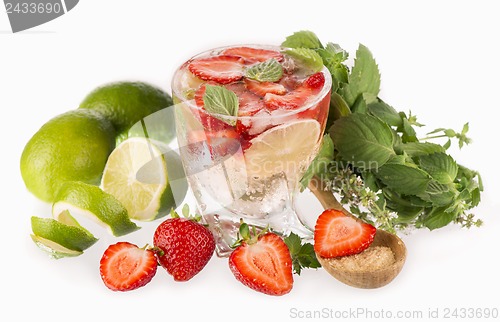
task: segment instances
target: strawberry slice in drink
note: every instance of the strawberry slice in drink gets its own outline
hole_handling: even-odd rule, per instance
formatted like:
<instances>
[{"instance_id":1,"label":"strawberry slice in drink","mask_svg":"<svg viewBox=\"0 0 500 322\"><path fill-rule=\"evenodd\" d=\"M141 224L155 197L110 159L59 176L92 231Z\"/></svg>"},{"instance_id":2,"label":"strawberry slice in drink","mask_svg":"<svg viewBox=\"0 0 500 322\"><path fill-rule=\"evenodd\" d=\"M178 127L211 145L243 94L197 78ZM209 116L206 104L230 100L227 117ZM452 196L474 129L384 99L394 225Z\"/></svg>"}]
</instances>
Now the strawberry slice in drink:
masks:
<instances>
[{"instance_id":1,"label":"strawberry slice in drink","mask_svg":"<svg viewBox=\"0 0 500 322\"><path fill-rule=\"evenodd\" d=\"M282 95L286 94L287 90L282 84L271 82L261 82L249 79L244 79L245 85L248 90L258 96L263 97L268 93L270 93L278 95Z\"/></svg>"},{"instance_id":2,"label":"strawberry slice in drink","mask_svg":"<svg viewBox=\"0 0 500 322\"><path fill-rule=\"evenodd\" d=\"M239 141L240 135L237 131L237 127L231 125L209 114L204 109L204 105L203 96L206 90L205 83L196 90L194 98L196 105L202 109L197 113L204 128L204 133L199 133L193 130L188 136L188 140L189 144L199 144L204 141L206 141L213 158L235 153L239 149L240 145ZM233 86L235 84L231 84L227 87Z\"/></svg>"},{"instance_id":3,"label":"strawberry slice in drink","mask_svg":"<svg viewBox=\"0 0 500 322\"><path fill-rule=\"evenodd\" d=\"M244 75L244 68L245 60L239 56L229 55L222 55L206 58L196 59L190 62L188 66L189 71L201 79L207 81L213 81L220 84L226 84L240 80Z\"/></svg>"},{"instance_id":4,"label":"strawberry slice in drink","mask_svg":"<svg viewBox=\"0 0 500 322\"><path fill-rule=\"evenodd\" d=\"M267 108L271 110L282 109L286 109L290 110L295 109L302 107L309 97L318 93L324 85L325 81L324 75L321 71L310 76L300 85L294 90L284 95L278 95L271 93L265 94L264 98L264 102Z\"/></svg>"},{"instance_id":5,"label":"strawberry slice in drink","mask_svg":"<svg viewBox=\"0 0 500 322\"><path fill-rule=\"evenodd\" d=\"M284 57L281 53L277 51L257 48L245 47L235 47L226 49L222 53L225 55L229 55L238 56L244 58L248 63L263 62L273 58L279 62L283 61Z\"/></svg>"}]
</instances>

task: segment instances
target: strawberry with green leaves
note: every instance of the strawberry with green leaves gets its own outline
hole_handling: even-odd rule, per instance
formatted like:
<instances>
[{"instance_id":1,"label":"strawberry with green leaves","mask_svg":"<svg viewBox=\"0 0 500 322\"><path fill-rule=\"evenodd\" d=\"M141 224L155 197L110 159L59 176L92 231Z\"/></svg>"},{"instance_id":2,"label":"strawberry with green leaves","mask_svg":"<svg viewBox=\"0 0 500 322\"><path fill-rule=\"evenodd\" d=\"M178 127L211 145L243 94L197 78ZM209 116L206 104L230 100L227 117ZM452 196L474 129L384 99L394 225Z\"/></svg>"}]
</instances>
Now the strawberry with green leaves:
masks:
<instances>
[{"instance_id":1,"label":"strawberry with green leaves","mask_svg":"<svg viewBox=\"0 0 500 322\"><path fill-rule=\"evenodd\" d=\"M242 223L240 227L240 231L241 239L234 245L238 245L229 258L229 267L236 279L253 290L270 295L283 295L289 293L293 286L292 261L289 249L279 235L264 230L257 234L254 228L252 236L247 224Z\"/></svg>"},{"instance_id":2,"label":"strawberry with green leaves","mask_svg":"<svg viewBox=\"0 0 500 322\"><path fill-rule=\"evenodd\" d=\"M173 277L175 281L188 281L201 271L206 265L213 255L215 248L215 240L213 235L207 227L200 223L201 216L198 215L194 217L189 214L189 209L186 205L182 210L184 218L182 218L173 210L171 214L172 217L166 220L159 225L154 233L153 242L157 250L158 261Z\"/></svg>"},{"instance_id":3,"label":"strawberry with green leaves","mask_svg":"<svg viewBox=\"0 0 500 322\"><path fill-rule=\"evenodd\" d=\"M319 268L320 265L315 255L314 250L312 245L308 243L302 244L302 241L298 235L292 233L288 236L284 238L272 232L269 232L267 228L257 233L255 227L252 227L252 232L247 224L242 222L240 225L239 233L240 239L233 245L236 247L229 257L229 266L236 279L253 290L270 295L283 295L290 292L293 286L293 273L300 274L302 268Z\"/></svg>"}]
</instances>

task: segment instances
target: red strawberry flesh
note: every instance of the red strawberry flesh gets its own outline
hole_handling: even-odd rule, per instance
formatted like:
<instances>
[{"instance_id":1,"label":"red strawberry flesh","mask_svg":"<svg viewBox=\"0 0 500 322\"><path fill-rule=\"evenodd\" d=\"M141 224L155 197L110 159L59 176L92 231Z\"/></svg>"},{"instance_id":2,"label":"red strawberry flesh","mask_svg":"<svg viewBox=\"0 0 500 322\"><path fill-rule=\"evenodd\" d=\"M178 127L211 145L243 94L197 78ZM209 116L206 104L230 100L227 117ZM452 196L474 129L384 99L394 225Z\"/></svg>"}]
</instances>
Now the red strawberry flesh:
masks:
<instances>
[{"instance_id":1,"label":"red strawberry flesh","mask_svg":"<svg viewBox=\"0 0 500 322\"><path fill-rule=\"evenodd\" d=\"M231 55L238 56L243 58L249 62L263 62L273 58L279 62L283 61L284 57L281 53L277 51L257 48L247 47L232 47L234 48L229 48L223 51L223 54L227 55Z\"/></svg>"},{"instance_id":2,"label":"red strawberry flesh","mask_svg":"<svg viewBox=\"0 0 500 322\"><path fill-rule=\"evenodd\" d=\"M291 91L284 95L278 95L271 93L265 94L264 98L264 102L267 107L271 110L282 109L289 109L287 110L297 109L303 106L308 99L319 92L324 85L325 81L324 74L320 72L310 76L300 85L296 89Z\"/></svg>"},{"instance_id":3,"label":"red strawberry flesh","mask_svg":"<svg viewBox=\"0 0 500 322\"><path fill-rule=\"evenodd\" d=\"M127 242L119 242L109 246L102 256L100 263L100 275L105 285L110 289L114 291L129 291L143 286L150 282L156 273L158 264L155 254L152 250L148 250L139 248L137 246Z\"/></svg>"},{"instance_id":4,"label":"red strawberry flesh","mask_svg":"<svg viewBox=\"0 0 500 322\"><path fill-rule=\"evenodd\" d=\"M193 59L188 66L189 71L201 79L207 81L213 81L222 84L227 84L239 80L243 77L244 73L243 67L245 62L244 59L238 56L228 55L221 55L207 58Z\"/></svg>"},{"instance_id":5,"label":"red strawberry flesh","mask_svg":"<svg viewBox=\"0 0 500 322\"><path fill-rule=\"evenodd\" d=\"M293 285L292 262L288 247L278 235L271 233L267 233L259 238L258 242L251 244L244 243L231 253L229 260L230 268L237 280L256 291L271 295L283 295L290 292Z\"/></svg>"},{"instance_id":6,"label":"red strawberry flesh","mask_svg":"<svg viewBox=\"0 0 500 322\"><path fill-rule=\"evenodd\" d=\"M278 95L284 95L287 91L287 89L282 85L278 83L270 82L261 82L253 80L247 79L244 80L246 88L251 92L259 96L263 97L268 93L270 93Z\"/></svg>"},{"instance_id":7,"label":"red strawberry flesh","mask_svg":"<svg viewBox=\"0 0 500 322\"><path fill-rule=\"evenodd\" d=\"M318 218L316 223L314 235L314 247L315 251L320 257L331 258L356 254L361 252L370 246L376 234L376 228L371 225L354 218L346 215L340 211L330 209L324 211Z\"/></svg>"}]
</instances>

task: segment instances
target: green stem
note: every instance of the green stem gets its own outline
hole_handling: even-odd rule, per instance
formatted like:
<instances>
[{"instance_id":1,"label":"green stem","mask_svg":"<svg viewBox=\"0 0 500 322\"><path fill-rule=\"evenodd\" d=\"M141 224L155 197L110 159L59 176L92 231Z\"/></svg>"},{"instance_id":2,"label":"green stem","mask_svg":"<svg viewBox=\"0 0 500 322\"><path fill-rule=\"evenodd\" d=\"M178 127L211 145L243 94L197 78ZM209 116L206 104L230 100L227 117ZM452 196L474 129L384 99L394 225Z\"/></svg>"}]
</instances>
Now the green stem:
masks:
<instances>
[{"instance_id":1,"label":"green stem","mask_svg":"<svg viewBox=\"0 0 500 322\"><path fill-rule=\"evenodd\" d=\"M433 139L447 137L449 137L445 134L441 135L431 136L428 136L424 138L418 139L421 141L423 141Z\"/></svg>"}]
</instances>

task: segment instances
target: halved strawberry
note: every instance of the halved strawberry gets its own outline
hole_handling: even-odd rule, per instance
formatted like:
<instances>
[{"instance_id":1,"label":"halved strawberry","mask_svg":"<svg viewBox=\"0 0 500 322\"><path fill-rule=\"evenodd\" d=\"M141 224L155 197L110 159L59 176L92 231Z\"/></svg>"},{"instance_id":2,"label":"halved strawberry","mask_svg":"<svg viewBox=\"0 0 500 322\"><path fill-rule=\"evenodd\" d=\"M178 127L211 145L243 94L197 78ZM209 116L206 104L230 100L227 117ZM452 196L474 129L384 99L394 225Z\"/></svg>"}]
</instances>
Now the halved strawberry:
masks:
<instances>
[{"instance_id":1,"label":"halved strawberry","mask_svg":"<svg viewBox=\"0 0 500 322\"><path fill-rule=\"evenodd\" d=\"M150 282L156 273L158 264L157 259L153 250L144 249L127 242L119 242L109 246L104 253L100 261L100 275L105 285L110 289L114 291L129 291L143 286Z\"/></svg>"},{"instance_id":2,"label":"halved strawberry","mask_svg":"<svg viewBox=\"0 0 500 322\"><path fill-rule=\"evenodd\" d=\"M264 49L247 47L233 47L223 51L223 54L227 55L231 55L238 56L244 58L249 62L263 62L272 58L276 59L279 62L283 61L284 57L280 52L272 50L268 50Z\"/></svg>"},{"instance_id":3,"label":"halved strawberry","mask_svg":"<svg viewBox=\"0 0 500 322\"><path fill-rule=\"evenodd\" d=\"M333 209L327 209L318 218L316 222L314 234L314 249L317 254L322 257L329 258L351 255L359 253L368 248L373 241L376 233L375 227L358 219L345 215L343 212Z\"/></svg>"},{"instance_id":4,"label":"halved strawberry","mask_svg":"<svg viewBox=\"0 0 500 322\"><path fill-rule=\"evenodd\" d=\"M238 56L228 55L221 55L212 57L192 60L188 67L189 71L201 79L207 81L214 81L220 84L226 84L237 81L243 77L244 73L243 66L245 62L244 59Z\"/></svg>"},{"instance_id":5,"label":"halved strawberry","mask_svg":"<svg viewBox=\"0 0 500 322\"><path fill-rule=\"evenodd\" d=\"M263 97L268 93L270 93L278 95L282 95L286 94L287 90L284 86L278 83L270 82L261 82L249 79L244 80L246 88L253 93L259 96Z\"/></svg>"},{"instance_id":6,"label":"halved strawberry","mask_svg":"<svg viewBox=\"0 0 500 322\"><path fill-rule=\"evenodd\" d=\"M289 249L282 239L277 235L273 233L266 233L256 238L256 239L244 241L231 253L229 260L229 266L236 279L245 285L256 291L271 295L283 295L290 292L293 286L292 261Z\"/></svg>"},{"instance_id":7,"label":"halved strawberry","mask_svg":"<svg viewBox=\"0 0 500 322\"><path fill-rule=\"evenodd\" d=\"M264 96L264 102L267 107L272 110L279 109L296 109L301 107L307 100L311 96L318 93L324 85L325 79L323 73L319 72L310 76L299 86L294 90L284 95L279 95L268 93Z\"/></svg>"}]
</instances>

